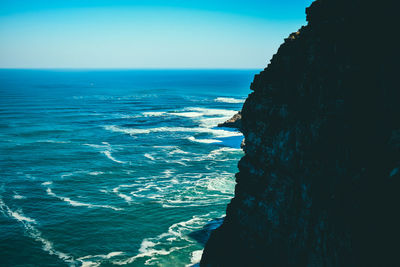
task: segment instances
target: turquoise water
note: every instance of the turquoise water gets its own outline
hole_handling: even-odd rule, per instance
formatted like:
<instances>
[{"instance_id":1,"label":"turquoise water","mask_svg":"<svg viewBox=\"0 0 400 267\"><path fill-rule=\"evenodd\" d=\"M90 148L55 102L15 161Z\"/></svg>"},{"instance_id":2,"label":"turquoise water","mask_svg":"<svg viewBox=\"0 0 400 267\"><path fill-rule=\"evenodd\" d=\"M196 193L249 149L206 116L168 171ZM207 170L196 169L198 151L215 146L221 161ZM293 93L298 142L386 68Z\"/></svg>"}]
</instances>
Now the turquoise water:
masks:
<instances>
[{"instance_id":1,"label":"turquoise water","mask_svg":"<svg viewBox=\"0 0 400 267\"><path fill-rule=\"evenodd\" d=\"M242 106L255 70L181 71L150 70L146 71L78 71L0 70L0 266L189 266L198 262L209 231L219 224L234 190L234 174L237 170L237 163L243 153L239 148L242 135L236 131L214 127L230 117Z\"/></svg>"}]
</instances>

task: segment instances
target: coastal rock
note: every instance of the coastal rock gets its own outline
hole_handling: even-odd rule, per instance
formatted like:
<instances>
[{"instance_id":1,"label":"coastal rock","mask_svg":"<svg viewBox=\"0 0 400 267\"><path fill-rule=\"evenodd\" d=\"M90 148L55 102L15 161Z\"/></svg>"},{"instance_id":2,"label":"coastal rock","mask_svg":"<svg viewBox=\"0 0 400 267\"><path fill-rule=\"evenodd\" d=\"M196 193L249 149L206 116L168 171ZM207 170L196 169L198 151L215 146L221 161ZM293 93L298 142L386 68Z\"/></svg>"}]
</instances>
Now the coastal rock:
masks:
<instances>
[{"instance_id":1,"label":"coastal rock","mask_svg":"<svg viewBox=\"0 0 400 267\"><path fill-rule=\"evenodd\" d=\"M241 111L240 111L233 116L233 117L222 123L218 124L218 127L222 127L233 128L240 130L242 126L241 120L242 116L241 115Z\"/></svg>"},{"instance_id":2,"label":"coastal rock","mask_svg":"<svg viewBox=\"0 0 400 267\"><path fill-rule=\"evenodd\" d=\"M266 69L255 76L250 88L254 91L249 95L242 109L241 129L246 139L245 154L238 164L239 171L236 175L235 195L228 206L223 224L213 232L205 247L200 266L397 266L398 260L400 182L400 92L398 83L398 46L391 38L397 30L395 1L327 0L317 0L306 10L308 25L287 37Z\"/></svg>"}]
</instances>

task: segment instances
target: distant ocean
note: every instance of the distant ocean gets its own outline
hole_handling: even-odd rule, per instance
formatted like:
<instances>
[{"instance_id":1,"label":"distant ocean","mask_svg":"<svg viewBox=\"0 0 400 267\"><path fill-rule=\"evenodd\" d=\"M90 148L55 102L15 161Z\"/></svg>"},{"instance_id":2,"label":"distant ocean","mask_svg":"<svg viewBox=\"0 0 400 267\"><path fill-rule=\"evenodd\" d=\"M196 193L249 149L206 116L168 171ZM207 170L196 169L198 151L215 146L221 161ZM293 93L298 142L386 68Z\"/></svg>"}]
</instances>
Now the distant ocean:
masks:
<instances>
[{"instance_id":1,"label":"distant ocean","mask_svg":"<svg viewBox=\"0 0 400 267\"><path fill-rule=\"evenodd\" d=\"M243 136L235 130L216 128L217 124L228 119L239 110L250 91L249 86L257 70L114 70L107 71L14 70L0 70L0 266L190 266L199 262L204 244L210 231L219 225L225 213L226 205L233 196L238 160L244 155L239 146Z\"/></svg>"}]
</instances>

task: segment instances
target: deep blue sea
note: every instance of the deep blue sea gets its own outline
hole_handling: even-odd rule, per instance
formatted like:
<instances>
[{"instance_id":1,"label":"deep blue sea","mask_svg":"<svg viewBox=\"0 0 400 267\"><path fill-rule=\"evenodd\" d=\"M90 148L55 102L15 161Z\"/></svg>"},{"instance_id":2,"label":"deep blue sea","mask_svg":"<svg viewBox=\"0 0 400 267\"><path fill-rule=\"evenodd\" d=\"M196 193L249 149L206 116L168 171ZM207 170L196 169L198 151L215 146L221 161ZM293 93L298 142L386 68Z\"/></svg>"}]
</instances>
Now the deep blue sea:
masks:
<instances>
[{"instance_id":1,"label":"deep blue sea","mask_svg":"<svg viewBox=\"0 0 400 267\"><path fill-rule=\"evenodd\" d=\"M238 160L244 155L239 147L243 136L234 130L217 128L217 124L228 119L239 110L250 91L249 86L257 70L112 70L108 71L36 70L0 70L0 266L190 266L198 262L210 230L218 226L233 195Z\"/></svg>"}]
</instances>

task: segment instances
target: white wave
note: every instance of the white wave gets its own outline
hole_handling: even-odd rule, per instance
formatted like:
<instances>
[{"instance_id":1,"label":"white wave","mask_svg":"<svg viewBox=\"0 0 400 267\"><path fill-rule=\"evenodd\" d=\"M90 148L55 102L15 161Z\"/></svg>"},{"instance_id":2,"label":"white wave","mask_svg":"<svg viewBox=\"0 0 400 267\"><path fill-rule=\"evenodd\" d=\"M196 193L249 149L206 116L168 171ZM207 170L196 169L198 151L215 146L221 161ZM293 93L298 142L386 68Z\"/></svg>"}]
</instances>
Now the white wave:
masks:
<instances>
[{"instance_id":1,"label":"white wave","mask_svg":"<svg viewBox=\"0 0 400 267\"><path fill-rule=\"evenodd\" d=\"M62 141L52 140L48 139L50 140L39 140L36 142L49 143L61 143L59 144L72 143L69 141Z\"/></svg>"},{"instance_id":2,"label":"white wave","mask_svg":"<svg viewBox=\"0 0 400 267\"><path fill-rule=\"evenodd\" d=\"M202 113L203 115L210 116L232 116L238 112L234 110L222 109L214 109L195 107L188 107L190 108L185 108L185 111L189 111Z\"/></svg>"},{"instance_id":3,"label":"white wave","mask_svg":"<svg viewBox=\"0 0 400 267\"><path fill-rule=\"evenodd\" d=\"M151 257L155 255L167 255L171 253L175 249L171 249L170 251L163 250L165 249L157 250L153 249L143 250L145 249L141 247L140 250L144 251L139 254L135 256L129 258L125 260L119 261L113 261L113 264L120 265L124 265L129 264L133 262L138 258L147 257ZM145 262L145 265L148 265L150 262L151 259Z\"/></svg>"},{"instance_id":4,"label":"white wave","mask_svg":"<svg viewBox=\"0 0 400 267\"><path fill-rule=\"evenodd\" d=\"M172 115L178 116L191 118L200 117L204 115L203 113L199 112L176 112L174 113L169 113Z\"/></svg>"},{"instance_id":5,"label":"white wave","mask_svg":"<svg viewBox=\"0 0 400 267\"><path fill-rule=\"evenodd\" d=\"M128 188L136 186L138 184L132 184L128 185L126 184L122 184L124 185L120 185L117 187L113 188L112 192L116 194L119 197L125 200L126 202L131 203L133 201L132 197L129 196L125 194L119 192L120 188Z\"/></svg>"},{"instance_id":6,"label":"white wave","mask_svg":"<svg viewBox=\"0 0 400 267\"><path fill-rule=\"evenodd\" d=\"M61 174L61 178L63 178L73 176L79 174L86 174L89 172L82 170L78 170L80 171L75 171L66 173L62 175Z\"/></svg>"},{"instance_id":7,"label":"white wave","mask_svg":"<svg viewBox=\"0 0 400 267\"><path fill-rule=\"evenodd\" d=\"M223 147L212 151L211 153L217 153L232 152L240 152L244 151L240 148L227 147Z\"/></svg>"},{"instance_id":8,"label":"white wave","mask_svg":"<svg viewBox=\"0 0 400 267\"><path fill-rule=\"evenodd\" d=\"M191 263L185 266L188 267L193 266L195 264L199 263L201 259L203 252L203 250L195 250L197 251L193 251L192 254L191 259Z\"/></svg>"},{"instance_id":9,"label":"white wave","mask_svg":"<svg viewBox=\"0 0 400 267\"><path fill-rule=\"evenodd\" d=\"M81 267L96 267L101 265L102 261L103 261L107 259L111 259L113 257L119 256L124 254L124 252L117 251L119 252L111 252L107 254L103 255L104 254L96 255L89 255L76 259L82 263ZM91 260L86 260L89 259Z\"/></svg>"},{"instance_id":10,"label":"white wave","mask_svg":"<svg viewBox=\"0 0 400 267\"><path fill-rule=\"evenodd\" d=\"M3 214L8 217L15 219L23 225L25 232L29 237L42 244L42 250L45 251L51 255L55 255L61 260L68 264L70 266L75 266L76 262L73 257L67 254L62 252L55 249L52 242L44 238L41 232L31 223L35 223L35 221L18 213L13 211L5 204L0 197L0 209Z\"/></svg>"},{"instance_id":11,"label":"white wave","mask_svg":"<svg viewBox=\"0 0 400 267\"><path fill-rule=\"evenodd\" d=\"M131 135L142 134L154 133L165 132L174 132L203 133L207 133L212 134L217 137L223 137L242 136L242 133L237 131L233 131L221 129L215 129L203 127L195 127L191 128L183 127L163 127L143 129L122 128L114 125L105 126L105 129L110 131L115 132L123 133Z\"/></svg>"},{"instance_id":12,"label":"white wave","mask_svg":"<svg viewBox=\"0 0 400 267\"><path fill-rule=\"evenodd\" d=\"M105 255L105 258L109 259L109 258L117 256L124 254L124 252L110 252L112 253L107 253L109 254Z\"/></svg>"},{"instance_id":13,"label":"white wave","mask_svg":"<svg viewBox=\"0 0 400 267\"><path fill-rule=\"evenodd\" d=\"M207 159L215 159L216 157L226 153L226 152L235 153L242 152L242 149L240 148L223 147L218 149L212 150L207 156L203 157Z\"/></svg>"},{"instance_id":14,"label":"white wave","mask_svg":"<svg viewBox=\"0 0 400 267\"><path fill-rule=\"evenodd\" d=\"M199 130L195 132L202 133L210 133L214 135L215 137L220 138L238 136L243 136L242 132L234 131L219 129L202 128L198 128Z\"/></svg>"},{"instance_id":15,"label":"white wave","mask_svg":"<svg viewBox=\"0 0 400 267\"><path fill-rule=\"evenodd\" d=\"M197 111L198 112L202 112L204 116L200 118L200 126L207 128L212 128L216 127L219 123L222 123L233 117L237 112L236 110L218 109L193 108L189 108L189 110Z\"/></svg>"},{"instance_id":16,"label":"white wave","mask_svg":"<svg viewBox=\"0 0 400 267\"><path fill-rule=\"evenodd\" d=\"M25 216L17 212L12 212L11 215L16 219L20 221L25 221L33 223L37 223L36 222L35 220Z\"/></svg>"},{"instance_id":17,"label":"white wave","mask_svg":"<svg viewBox=\"0 0 400 267\"><path fill-rule=\"evenodd\" d=\"M185 200L179 199L166 199L165 202L172 204L184 204L189 203L192 201L189 199Z\"/></svg>"},{"instance_id":18,"label":"white wave","mask_svg":"<svg viewBox=\"0 0 400 267\"><path fill-rule=\"evenodd\" d=\"M168 152L169 155L180 154L189 154L189 152L184 151L178 148L177 148L172 151Z\"/></svg>"},{"instance_id":19,"label":"white wave","mask_svg":"<svg viewBox=\"0 0 400 267\"><path fill-rule=\"evenodd\" d=\"M2 209L3 213L5 212L11 217L21 222L25 222L34 223L36 224L36 222L35 220L30 218L26 216L20 211L13 211L6 206L4 202L0 198L0 208Z\"/></svg>"},{"instance_id":20,"label":"white wave","mask_svg":"<svg viewBox=\"0 0 400 267\"><path fill-rule=\"evenodd\" d=\"M115 193L117 193L118 192L120 188L128 188L137 186L137 184L121 184L123 185L119 185L119 186L114 188L113 191Z\"/></svg>"},{"instance_id":21,"label":"white wave","mask_svg":"<svg viewBox=\"0 0 400 267\"><path fill-rule=\"evenodd\" d=\"M82 263L81 267L97 267L101 265L101 263L99 262L85 261L81 261Z\"/></svg>"},{"instance_id":22,"label":"white wave","mask_svg":"<svg viewBox=\"0 0 400 267\"><path fill-rule=\"evenodd\" d=\"M135 261L136 259L145 257L149 257L151 258L145 261L145 265L149 265L155 260L156 260L155 256L164 256L168 255L177 250L183 249L188 247L190 246L178 247L174 247L169 250L162 249L158 249L158 250L154 248L157 244L158 245L162 243L155 243L146 239L144 239L141 244L141 246L139 250L140 253L135 256L129 258L124 260L118 261L113 261L113 264L120 265L124 265L129 264Z\"/></svg>"},{"instance_id":23,"label":"white wave","mask_svg":"<svg viewBox=\"0 0 400 267\"><path fill-rule=\"evenodd\" d=\"M69 173L61 175L61 178L69 177L73 175L74 175L73 171L72 173Z\"/></svg>"},{"instance_id":24,"label":"white wave","mask_svg":"<svg viewBox=\"0 0 400 267\"><path fill-rule=\"evenodd\" d=\"M101 154L102 152L105 156L106 154L106 157L113 161L117 163L124 164L127 162L121 161L116 159L112 156L110 151L106 150L107 151L101 151Z\"/></svg>"},{"instance_id":25,"label":"white wave","mask_svg":"<svg viewBox=\"0 0 400 267\"><path fill-rule=\"evenodd\" d=\"M82 260L96 258L106 259L110 259L110 258L124 254L124 252L118 251L116 252L111 252L107 254L103 255L104 254L96 255L89 255L82 257L81 257L76 260Z\"/></svg>"},{"instance_id":26,"label":"white wave","mask_svg":"<svg viewBox=\"0 0 400 267\"><path fill-rule=\"evenodd\" d=\"M83 145L98 149L106 149L104 148L110 149L110 144L106 142L102 142L102 145L94 144L86 144L88 143L83 144Z\"/></svg>"},{"instance_id":27,"label":"white wave","mask_svg":"<svg viewBox=\"0 0 400 267\"><path fill-rule=\"evenodd\" d=\"M148 249L153 247L158 244L160 243L157 243L157 244L153 242L146 239L144 239L141 244L141 247L139 248L139 252L143 253L147 253L145 252L149 250Z\"/></svg>"},{"instance_id":28,"label":"white wave","mask_svg":"<svg viewBox=\"0 0 400 267\"><path fill-rule=\"evenodd\" d=\"M103 127L105 128L105 129L110 131L115 132L123 133L132 135L139 134L146 134L150 133L150 130L144 129L139 129L125 128L121 128L114 125L108 125Z\"/></svg>"},{"instance_id":29,"label":"white wave","mask_svg":"<svg viewBox=\"0 0 400 267\"><path fill-rule=\"evenodd\" d=\"M211 128L215 127L219 124L231 118L231 117L238 112L234 110L222 109L212 109L196 107L190 107L183 109L183 112L178 112L168 113L171 115L193 118L195 120L200 120L200 126L207 128Z\"/></svg>"},{"instance_id":30,"label":"white wave","mask_svg":"<svg viewBox=\"0 0 400 267\"><path fill-rule=\"evenodd\" d=\"M226 97L219 97L213 100L216 102L229 103L244 103L245 101L245 99L228 98Z\"/></svg>"},{"instance_id":31,"label":"white wave","mask_svg":"<svg viewBox=\"0 0 400 267\"><path fill-rule=\"evenodd\" d=\"M18 194L16 192L13 196L14 199L26 199L26 197Z\"/></svg>"},{"instance_id":32,"label":"white wave","mask_svg":"<svg viewBox=\"0 0 400 267\"><path fill-rule=\"evenodd\" d=\"M154 117L163 116L167 113L165 112L143 112L142 115L150 117Z\"/></svg>"},{"instance_id":33,"label":"white wave","mask_svg":"<svg viewBox=\"0 0 400 267\"><path fill-rule=\"evenodd\" d=\"M113 261L113 264L122 265L129 264L140 258L146 257L150 258L145 261L145 265L155 264L154 262L156 261L158 256L165 256L170 254L175 251L187 248L192 246L193 241L185 236L189 233L196 229L200 229L206 222L211 213L199 216L194 216L190 219L186 221L180 222L173 224L169 227L167 232L161 234L156 237L152 238L146 238L142 241L141 246L137 255L128 258L124 260L117 261ZM163 248L166 242L170 247L172 242L177 242L170 250L166 250ZM186 241L184 242L188 245L182 245L182 241Z\"/></svg>"},{"instance_id":34,"label":"white wave","mask_svg":"<svg viewBox=\"0 0 400 267\"><path fill-rule=\"evenodd\" d=\"M94 176L100 175L105 173L104 172L98 171L92 171L94 172L90 172L87 174Z\"/></svg>"},{"instance_id":35,"label":"white wave","mask_svg":"<svg viewBox=\"0 0 400 267\"><path fill-rule=\"evenodd\" d=\"M151 117L160 116L167 116L165 115L174 116L179 116L183 117L194 118L204 116L220 116L222 115L227 116L232 115L232 116L238 112L234 111L225 109L212 109L196 107L187 107L189 108L185 108L181 111L159 112L143 112L142 115Z\"/></svg>"},{"instance_id":36,"label":"white wave","mask_svg":"<svg viewBox=\"0 0 400 267\"><path fill-rule=\"evenodd\" d=\"M170 169L166 170L162 172L165 176L165 178L167 178L171 177L174 172L174 170L168 170Z\"/></svg>"},{"instance_id":37,"label":"white wave","mask_svg":"<svg viewBox=\"0 0 400 267\"><path fill-rule=\"evenodd\" d=\"M145 157L153 161L156 159L151 155L149 153L145 153L144 156Z\"/></svg>"},{"instance_id":38,"label":"white wave","mask_svg":"<svg viewBox=\"0 0 400 267\"><path fill-rule=\"evenodd\" d=\"M80 202L69 199L71 198L59 196L54 193L50 188L47 188L46 191L48 195L52 196L70 204L72 206L79 207L96 208L103 208L110 209L118 211L118 210L122 210L122 208L118 208L108 205L99 205L87 203Z\"/></svg>"},{"instance_id":39,"label":"white wave","mask_svg":"<svg viewBox=\"0 0 400 267\"><path fill-rule=\"evenodd\" d=\"M171 179L171 183L176 184L180 183L179 182L176 178L172 178L174 179Z\"/></svg>"},{"instance_id":40,"label":"white wave","mask_svg":"<svg viewBox=\"0 0 400 267\"><path fill-rule=\"evenodd\" d=\"M29 174L25 174L25 177L29 179L35 180L37 178Z\"/></svg>"},{"instance_id":41,"label":"white wave","mask_svg":"<svg viewBox=\"0 0 400 267\"><path fill-rule=\"evenodd\" d=\"M107 157L107 158L117 163L123 164L128 163L123 161L117 160L117 159L113 157L111 153L112 149L111 145L107 142L102 142L102 144L101 145L95 144L84 144L84 145L92 147L97 149L101 149L103 150L99 152L103 154ZM91 175L99 175L97 174L93 174L93 172L89 173Z\"/></svg>"},{"instance_id":42,"label":"white wave","mask_svg":"<svg viewBox=\"0 0 400 267\"><path fill-rule=\"evenodd\" d=\"M218 191L225 194L233 194L234 189L235 185L235 182L233 178L233 175L229 174L226 176L222 176L211 179L207 179L205 183L205 185L207 189L207 191Z\"/></svg>"},{"instance_id":43,"label":"white wave","mask_svg":"<svg viewBox=\"0 0 400 267\"><path fill-rule=\"evenodd\" d=\"M43 182L42 185L45 186L50 185L54 182L50 181L46 181L48 182Z\"/></svg>"},{"instance_id":44,"label":"white wave","mask_svg":"<svg viewBox=\"0 0 400 267\"><path fill-rule=\"evenodd\" d=\"M203 143L209 144L214 143L221 143L222 141L215 139L196 139L196 138L192 136L193 137L190 137L187 139L194 142Z\"/></svg>"},{"instance_id":45,"label":"white wave","mask_svg":"<svg viewBox=\"0 0 400 267\"><path fill-rule=\"evenodd\" d=\"M200 121L200 126L207 128L211 128L215 127L219 124L224 122L231 118L233 116L225 116L221 117L211 117L201 118Z\"/></svg>"},{"instance_id":46,"label":"white wave","mask_svg":"<svg viewBox=\"0 0 400 267\"><path fill-rule=\"evenodd\" d=\"M132 119L140 117L139 115L135 115L121 114L115 114L114 116L117 118L128 119Z\"/></svg>"},{"instance_id":47,"label":"white wave","mask_svg":"<svg viewBox=\"0 0 400 267\"><path fill-rule=\"evenodd\" d=\"M150 183L143 187L141 187L134 191L130 192L130 194L136 197L146 197L152 199L156 199L154 198L160 197L160 195L156 196L148 195L143 195L137 194L144 191L148 191L152 188L156 188L156 185L154 183Z\"/></svg>"},{"instance_id":48,"label":"white wave","mask_svg":"<svg viewBox=\"0 0 400 267\"><path fill-rule=\"evenodd\" d=\"M122 198L128 202L132 202L133 201L132 197L129 196L121 193L119 193L118 196Z\"/></svg>"},{"instance_id":49,"label":"white wave","mask_svg":"<svg viewBox=\"0 0 400 267\"><path fill-rule=\"evenodd\" d=\"M173 163L171 164L178 164L184 166L189 166L187 164L179 160L166 160L165 162L169 163L169 164Z\"/></svg>"}]
</instances>

